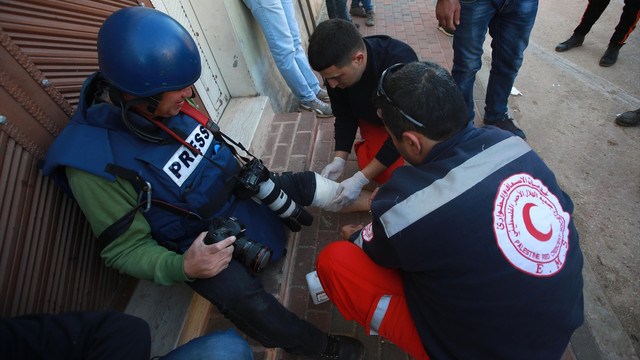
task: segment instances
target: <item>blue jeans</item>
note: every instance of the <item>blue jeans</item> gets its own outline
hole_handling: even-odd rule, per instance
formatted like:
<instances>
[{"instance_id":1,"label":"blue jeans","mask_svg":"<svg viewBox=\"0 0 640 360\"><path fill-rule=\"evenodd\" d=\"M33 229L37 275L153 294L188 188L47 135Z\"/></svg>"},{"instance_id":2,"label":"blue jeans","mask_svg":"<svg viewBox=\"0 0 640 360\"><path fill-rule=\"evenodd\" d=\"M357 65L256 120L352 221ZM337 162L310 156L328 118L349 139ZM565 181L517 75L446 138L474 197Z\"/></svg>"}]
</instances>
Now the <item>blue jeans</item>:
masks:
<instances>
[{"instance_id":1,"label":"blue jeans","mask_svg":"<svg viewBox=\"0 0 640 360\"><path fill-rule=\"evenodd\" d=\"M330 20L331 19L337 18L353 22L346 7L346 0L326 0L327 13Z\"/></svg>"},{"instance_id":2,"label":"blue jeans","mask_svg":"<svg viewBox=\"0 0 640 360\"><path fill-rule=\"evenodd\" d=\"M311 69L304 51L293 5L291 0L242 0L251 11L255 19L261 27L273 57L274 61L282 76L296 98L301 101L308 102L314 100L320 88L318 79Z\"/></svg>"},{"instance_id":3,"label":"blue jeans","mask_svg":"<svg viewBox=\"0 0 640 360\"><path fill-rule=\"evenodd\" d=\"M491 123L501 119L508 111L508 98L515 79L523 60L523 53L528 44L530 34L534 24L538 6L538 0L461 0L460 24L456 28L453 44L454 55L452 71L452 75L463 95L468 107L469 121L473 122L474 117L473 88L476 74L482 64L483 43L487 29L492 38L491 69L486 92L484 121Z\"/></svg>"},{"instance_id":4,"label":"blue jeans","mask_svg":"<svg viewBox=\"0 0 640 360\"><path fill-rule=\"evenodd\" d=\"M352 8L356 8L360 6L361 3L363 7L366 13L367 12L373 10L372 0L352 0L350 6Z\"/></svg>"},{"instance_id":5,"label":"blue jeans","mask_svg":"<svg viewBox=\"0 0 640 360\"><path fill-rule=\"evenodd\" d=\"M178 360L209 359L213 360L220 359L247 360L253 360L253 353L249 344L232 329L225 331L219 331L196 338L172 351L160 360Z\"/></svg>"}]
</instances>

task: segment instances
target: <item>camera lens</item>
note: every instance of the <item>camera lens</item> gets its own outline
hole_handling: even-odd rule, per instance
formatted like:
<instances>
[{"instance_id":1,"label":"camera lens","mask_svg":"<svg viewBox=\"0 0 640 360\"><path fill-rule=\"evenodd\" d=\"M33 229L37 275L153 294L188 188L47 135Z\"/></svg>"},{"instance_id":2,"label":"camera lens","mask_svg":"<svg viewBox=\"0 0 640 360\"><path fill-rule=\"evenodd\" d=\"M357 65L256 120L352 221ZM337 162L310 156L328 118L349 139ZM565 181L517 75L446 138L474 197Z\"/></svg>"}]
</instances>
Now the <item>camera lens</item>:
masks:
<instances>
[{"instance_id":1,"label":"camera lens","mask_svg":"<svg viewBox=\"0 0 640 360\"><path fill-rule=\"evenodd\" d=\"M250 269L256 272L261 272L268 264L273 252L271 248L254 242L248 238L243 236L244 237L237 238L234 244L234 248L233 257L237 260L241 262Z\"/></svg>"}]
</instances>

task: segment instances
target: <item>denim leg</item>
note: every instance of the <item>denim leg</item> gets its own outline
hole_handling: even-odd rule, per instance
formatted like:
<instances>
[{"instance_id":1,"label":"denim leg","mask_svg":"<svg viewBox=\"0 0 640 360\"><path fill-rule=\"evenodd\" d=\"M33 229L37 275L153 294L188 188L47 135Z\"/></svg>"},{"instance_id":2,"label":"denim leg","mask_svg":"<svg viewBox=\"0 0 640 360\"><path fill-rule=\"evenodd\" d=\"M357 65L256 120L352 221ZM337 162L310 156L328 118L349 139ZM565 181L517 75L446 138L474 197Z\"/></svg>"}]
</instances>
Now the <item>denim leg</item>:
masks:
<instances>
[{"instance_id":1,"label":"denim leg","mask_svg":"<svg viewBox=\"0 0 640 360\"><path fill-rule=\"evenodd\" d=\"M347 9L346 2L348 0L326 0L328 15L330 19L337 18L346 20L352 22L352 18L351 18ZM331 5L331 10L330 8Z\"/></svg>"},{"instance_id":2,"label":"denim leg","mask_svg":"<svg viewBox=\"0 0 640 360\"><path fill-rule=\"evenodd\" d=\"M287 309L274 297L266 292L259 277L251 275L242 264L233 259L227 268L215 276L207 279L198 279L192 282L186 282L189 286L216 306L225 317L232 321L235 326L249 336L268 348L279 347L290 353L311 356L319 354L325 345L327 335L311 324L299 318Z\"/></svg>"},{"instance_id":3,"label":"denim leg","mask_svg":"<svg viewBox=\"0 0 640 360\"><path fill-rule=\"evenodd\" d=\"M301 101L311 101L315 99L315 93L310 87L305 77L300 70L300 65L295 61L296 51L294 40L286 11L293 11L292 5L285 11L282 0L243 0L252 13L254 17L261 27L270 49L275 63L288 86L296 97ZM311 71L307 62L307 66Z\"/></svg>"},{"instance_id":4,"label":"denim leg","mask_svg":"<svg viewBox=\"0 0 640 360\"><path fill-rule=\"evenodd\" d=\"M489 22L497 11L490 0L464 1L460 1L461 8L460 19L460 24L456 26L456 33L453 41L454 59L453 57L452 76L461 91L468 108L468 113L469 121L473 122L475 115L473 97L473 88L477 71L480 70L482 63L483 44Z\"/></svg>"},{"instance_id":5,"label":"denim leg","mask_svg":"<svg viewBox=\"0 0 640 360\"><path fill-rule=\"evenodd\" d=\"M336 18L336 0L327 0L325 1L327 10L327 14L330 20L331 19Z\"/></svg>"},{"instance_id":6,"label":"denim leg","mask_svg":"<svg viewBox=\"0 0 640 360\"><path fill-rule=\"evenodd\" d=\"M320 89L318 78L316 76L313 72L310 66L305 52L302 46L302 42L300 33L295 15L295 12L293 4L291 0L281 0L291 35L292 36L295 53L294 59L300 72L304 78L309 88L313 91L314 97Z\"/></svg>"},{"instance_id":7,"label":"denim leg","mask_svg":"<svg viewBox=\"0 0 640 360\"><path fill-rule=\"evenodd\" d=\"M494 122L501 119L508 111L508 99L515 79L522 64L524 56L524 51L528 45L530 34L534 24L538 6L538 0L493 0L497 3L503 3L502 7L489 23L489 32L492 38L492 57L491 68L486 93L484 119L488 122Z\"/></svg>"},{"instance_id":8,"label":"denim leg","mask_svg":"<svg viewBox=\"0 0 640 360\"><path fill-rule=\"evenodd\" d=\"M362 5L366 13L367 12L373 10L373 5L371 0L361 0Z\"/></svg>"},{"instance_id":9,"label":"denim leg","mask_svg":"<svg viewBox=\"0 0 640 360\"><path fill-rule=\"evenodd\" d=\"M249 344L232 329L225 331L219 331L196 338L172 351L160 359L165 360L181 360L204 359L222 359L245 360L253 360L253 353Z\"/></svg>"}]
</instances>

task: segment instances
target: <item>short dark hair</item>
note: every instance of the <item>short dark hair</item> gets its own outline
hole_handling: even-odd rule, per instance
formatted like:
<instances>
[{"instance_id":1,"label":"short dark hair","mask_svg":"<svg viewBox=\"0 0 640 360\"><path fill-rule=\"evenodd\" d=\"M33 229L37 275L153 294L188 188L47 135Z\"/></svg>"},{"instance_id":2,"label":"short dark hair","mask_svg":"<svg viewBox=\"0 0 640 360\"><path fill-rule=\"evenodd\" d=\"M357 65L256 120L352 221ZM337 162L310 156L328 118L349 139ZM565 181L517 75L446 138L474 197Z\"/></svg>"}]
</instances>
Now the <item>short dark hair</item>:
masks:
<instances>
[{"instance_id":1,"label":"short dark hair","mask_svg":"<svg viewBox=\"0 0 640 360\"><path fill-rule=\"evenodd\" d=\"M321 71L332 66L343 67L349 63L357 50L365 51L365 47L363 39L357 28L351 22L338 18L325 21L318 25L309 40L308 54L309 62L312 68L317 71Z\"/></svg>"},{"instance_id":2,"label":"short dark hair","mask_svg":"<svg viewBox=\"0 0 640 360\"><path fill-rule=\"evenodd\" d=\"M408 121L384 96L376 96L375 103L376 107L381 109L384 123L397 139L401 139L403 133L409 130L416 131L435 141L443 141L465 128L468 122L466 105L462 95L449 72L436 63L425 61L408 63L396 71L388 74L384 79L383 87L387 95L400 110L425 126L423 128Z\"/></svg>"}]
</instances>

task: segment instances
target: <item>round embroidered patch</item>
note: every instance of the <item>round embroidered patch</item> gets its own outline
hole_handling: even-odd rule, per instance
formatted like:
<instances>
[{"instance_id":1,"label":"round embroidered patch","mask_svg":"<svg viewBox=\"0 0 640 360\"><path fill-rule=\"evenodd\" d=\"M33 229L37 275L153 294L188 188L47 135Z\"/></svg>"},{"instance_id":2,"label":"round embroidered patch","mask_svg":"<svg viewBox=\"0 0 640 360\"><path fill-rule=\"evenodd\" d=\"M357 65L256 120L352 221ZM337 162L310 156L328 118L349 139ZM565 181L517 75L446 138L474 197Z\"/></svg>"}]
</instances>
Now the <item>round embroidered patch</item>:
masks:
<instances>
[{"instance_id":1,"label":"round embroidered patch","mask_svg":"<svg viewBox=\"0 0 640 360\"><path fill-rule=\"evenodd\" d=\"M373 237L372 223L369 223L363 228L361 232L361 236L363 240L369 242Z\"/></svg>"},{"instance_id":2,"label":"round embroidered patch","mask_svg":"<svg viewBox=\"0 0 640 360\"><path fill-rule=\"evenodd\" d=\"M557 197L539 180L526 173L512 175L503 181L498 191L495 201L493 215L493 223L497 244L508 261L518 269L535 276L551 276L560 271L564 265L569 245L569 229L570 215L564 211Z\"/></svg>"}]
</instances>

